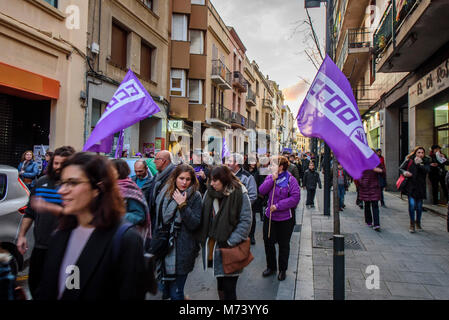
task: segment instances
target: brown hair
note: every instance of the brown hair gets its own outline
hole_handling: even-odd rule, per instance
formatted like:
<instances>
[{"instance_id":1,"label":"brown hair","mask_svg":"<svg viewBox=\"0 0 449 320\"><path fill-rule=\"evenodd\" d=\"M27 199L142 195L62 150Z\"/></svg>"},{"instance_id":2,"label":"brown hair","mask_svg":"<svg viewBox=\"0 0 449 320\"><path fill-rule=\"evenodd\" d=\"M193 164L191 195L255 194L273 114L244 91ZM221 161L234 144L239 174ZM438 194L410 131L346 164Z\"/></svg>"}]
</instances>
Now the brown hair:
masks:
<instances>
[{"instance_id":1,"label":"brown hair","mask_svg":"<svg viewBox=\"0 0 449 320\"><path fill-rule=\"evenodd\" d=\"M111 162L113 166L114 166L118 173L118 179L123 180L121 179L126 179L129 175L131 171L126 161L121 159L112 159Z\"/></svg>"},{"instance_id":2,"label":"brown hair","mask_svg":"<svg viewBox=\"0 0 449 320\"><path fill-rule=\"evenodd\" d=\"M424 155L425 154L425 150L424 147L420 146L418 146L407 156L407 160L411 159L411 158L416 156L416 152L421 149L424 151Z\"/></svg>"},{"instance_id":3,"label":"brown hair","mask_svg":"<svg viewBox=\"0 0 449 320\"><path fill-rule=\"evenodd\" d=\"M32 155L32 160L35 160L35 158L34 154L32 150L28 150L26 151L22 154L21 161L21 162L25 161L25 156L27 153L31 153Z\"/></svg>"},{"instance_id":4,"label":"brown hair","mask_svg":"<svg viewBox=\"0 0 449 320\"><path fill-rule=\"evenodd\" d=\"M283 171L287 171L290 164L289 160L284 156L273 156L271 160L272 163L276 163L280 168L281 166Z\"/></svg>"},{"instance_id":5,"label":"brown hair","mask_svg":"<svg viewBox=\"0 0 449 320\"><path fill-rule=\"evenodd\" d=\"M63 163L62 170L70 166L79 166L89 180L92 188L96 189L100 192L97 197L91 202L91 211L94 217L90 224L97 228L102 229L109 229L119 224L121 217L125 212L125 206L124 201L120 194L111 162L106 157L86 152L77 152ZM61 216L59 229L68 229L75 228L78 224L76 217L72 215Z\"/></svg>"},{"instance_id":6,"label":"brown hair","mask_svg":"<svg viewBox=\"0 0 449 320\"><path fill-rule=\"evenodd\" d=\"M169 178L167 182L168 188L167 192L170 197L172 197L177 187L176 186L176 181L179 175L185 172L189 172L191 179L191 185L189 186L193 187L194 191L198 191L199 183L194 170L190 165L186 164L180 164L174 169Z\"/></svg>"},{"instance_id":7,"label":"brown hair","mask_svg":"<svg viewBox=\"0 0 449 320\"><path fill-rule=\"evenodd\" d=\"M223 165L216 165L212 170L210 175L212 180L218 180L222 183L224 188L230 187L239 188L240 186L240 182L238 179L227 166Z\"/></svg>"}]
</instances>

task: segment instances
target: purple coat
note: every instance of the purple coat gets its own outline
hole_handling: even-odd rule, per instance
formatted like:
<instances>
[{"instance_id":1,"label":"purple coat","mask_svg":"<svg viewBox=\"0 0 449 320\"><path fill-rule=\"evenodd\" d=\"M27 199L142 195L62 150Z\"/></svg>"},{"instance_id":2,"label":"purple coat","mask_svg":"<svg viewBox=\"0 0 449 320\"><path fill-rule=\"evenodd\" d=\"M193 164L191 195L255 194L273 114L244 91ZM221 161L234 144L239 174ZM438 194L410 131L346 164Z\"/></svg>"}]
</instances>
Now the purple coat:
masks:
<instances>
[{"instance_id":1,"label":"purple coat","mask_svg":"<svg viewBox=\"0 0 449 320\"><path fill-rule=\"evenodd\" d=\"M372 170L365 170L359 182L359 199L363 201L381 201L381 188L379 182L379 178L384 173L377 173ZM385 167L380 163L377 168L381 168L385 173Z\"/></svg>"},{"instance_id":2,"label":"purple coat","mask_svg":"<svg viewBox=\"0 0 449 320\"><path fill-rule=\"evenodd\" d=\"M272 175L268 175L263 183L259 188L259 193L263 195L269 194L266 212L266 216L269 217L270 215L270 208L273 203L277 207L276 211L272 212L272 221L284 221L292 218L292 214L290 209L295 208L298 204L300 200L300 188L296 179L288 172L289 180L289 188L280 188L277 184L274 193L274 201L272 201L273 189L274 182L273 181Z\"/></svg>"}]
</instances>

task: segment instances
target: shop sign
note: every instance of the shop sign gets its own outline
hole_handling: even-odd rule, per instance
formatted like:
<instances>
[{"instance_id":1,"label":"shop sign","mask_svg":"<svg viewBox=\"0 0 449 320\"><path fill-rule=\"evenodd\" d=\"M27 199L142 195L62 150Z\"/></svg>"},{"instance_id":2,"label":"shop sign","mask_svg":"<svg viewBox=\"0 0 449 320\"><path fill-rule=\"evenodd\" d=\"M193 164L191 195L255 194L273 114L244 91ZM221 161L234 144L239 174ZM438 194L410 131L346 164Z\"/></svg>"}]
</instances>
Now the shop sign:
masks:
<instances>
[{"instance_id":1,"label":"shop sign","mask_svg":"<svg viewBox=\"0 0 449 320\"><path fill-rule=\"evenodd\" d=\"M169 130L170 132L183 131L183 121L181 120L169 120Z\"/></svg>"},{"instance_id":2,"label":"shop sign","mask_svg":"<svg viewBox=\"0 0 449 320\"><path fill-rule=\"evenodd\" d=\"M411 107L417 105L440 92L449 87L449 59L444 62L438 67L419 80L419 81L409 88L409 106Z\"/></svg>"}]
</instances>

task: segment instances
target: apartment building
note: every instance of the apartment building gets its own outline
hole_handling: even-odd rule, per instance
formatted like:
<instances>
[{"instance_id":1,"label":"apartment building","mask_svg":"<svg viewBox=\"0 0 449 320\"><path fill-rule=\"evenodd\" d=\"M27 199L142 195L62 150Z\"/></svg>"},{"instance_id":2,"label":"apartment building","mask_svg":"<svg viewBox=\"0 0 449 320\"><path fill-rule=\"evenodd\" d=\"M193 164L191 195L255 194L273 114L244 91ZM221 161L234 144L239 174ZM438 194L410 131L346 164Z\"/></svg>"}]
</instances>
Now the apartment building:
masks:
<instances>
[{"instance_id":1,"label":"apartment building","mask_svg":"<svg viewBox=\"0 0 449 320\"><path fill-rule=\"evenodd\" d=\"M24 150L35 150L41 147L53 149L62 145L71 145L80 150L83 145L84 119L86 111L82 94L85 90L86 41L88 2L80 1L74 6L70 0L0 0L0 7L0 159L0 163L17 166Z\"/></svg>"},{"instance_id":2,"label":"apartment building","mask_svg":"<svg viewBox=\"0 0 449 320\"><path fill-rule=\"evenodd\" d=\"M449 102L447 62L449 57L449 21L445 17L449 11L449 1L400 1L375 0L357 1L336 1L334 16L337 28L336 60L351 82L362 116L370 145L374 148L381 148L385 157L387 172L387 188L395 189L394 185L398 175L398 167L410 151L417 145L425 146L427 152L432 144L441 144L444 153L448 154L448 114ZM441 191L437 200L442 204L447 200Z\"/></svg>"},{"instance_id":3,"label":"apartment building","mask_svg":"<svg viewBox=\"0 0 449 320\"><path fill-rule=\"evenodd\" d=\"M95 0L89 3L87 51L89 61L86 72L87 80L86 97L87 113L84 137L88 138L120 83L130 68L132 70L160 108L160 112L126 129L124 137L124 147L131 156L138 152L145 153L167 149L167 123L169 100L168 82L169 78L169 57L170 3L162 0L111 0L105 1Z\"/></svg>"}]
</instances>

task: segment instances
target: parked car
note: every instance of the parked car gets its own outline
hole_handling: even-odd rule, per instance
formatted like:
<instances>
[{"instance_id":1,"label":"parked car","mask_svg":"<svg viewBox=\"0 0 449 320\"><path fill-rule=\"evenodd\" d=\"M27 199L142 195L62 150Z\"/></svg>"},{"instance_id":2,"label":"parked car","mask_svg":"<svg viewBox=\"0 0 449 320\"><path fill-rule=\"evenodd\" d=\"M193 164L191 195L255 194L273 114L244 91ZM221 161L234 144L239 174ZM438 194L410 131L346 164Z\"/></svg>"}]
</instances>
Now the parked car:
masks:
<instances>
[{"instance_id":1,"label":"parked car","mask_svg":"<svg viewBox=\"0 0 449 320\"><path fill-rule=\"evenodd\" d=\"M22 180L19 178L17 169L13 167L5 165L0 165L0 250L7 250L12 256L11 266L14 273L16 274L26 266L30 255L30 250L23 257L16 247L19 230L28 201L30 192ZM33 233L31 229L28 233L27 238L30 248L33 246Z\"/></svg>"}]
</instances>

